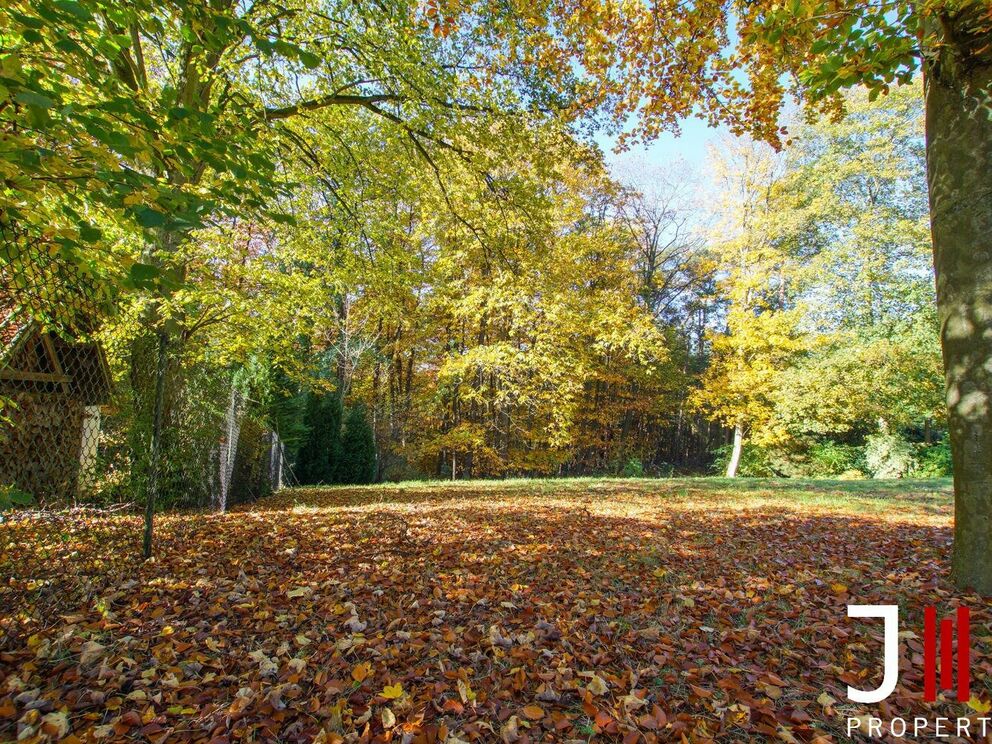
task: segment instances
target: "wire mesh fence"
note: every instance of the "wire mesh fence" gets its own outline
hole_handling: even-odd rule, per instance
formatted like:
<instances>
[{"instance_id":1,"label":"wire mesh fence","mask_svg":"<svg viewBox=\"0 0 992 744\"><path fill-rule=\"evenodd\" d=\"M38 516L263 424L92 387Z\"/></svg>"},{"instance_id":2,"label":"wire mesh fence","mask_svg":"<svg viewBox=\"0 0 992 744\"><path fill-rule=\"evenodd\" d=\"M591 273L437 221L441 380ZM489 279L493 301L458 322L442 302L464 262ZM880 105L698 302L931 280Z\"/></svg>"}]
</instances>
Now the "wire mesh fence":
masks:
<instances>
[{"instance_id":1,"label":"wire mesh fence","mask_svg":"<svg viewBox=\"0 0 992 744\"><path fill-rule=\"evenodd\" d=\"M116 323L126 330L108 336L105 329L119 319L121 308L99 297L95 285L78 267L56 255L24 250L0 224L0 488L28 497L41 506L141 503L149 486L151 426L155 387L155 336L137 323ZM266 425L265 410L242 392L235 369L207 364L178 338L169 346L165 374L160 465L157 490L159 506L182 508L211 506L221 508L265 495L283 484L285 457L276 434Z\"/></svg>"}]
</instances>

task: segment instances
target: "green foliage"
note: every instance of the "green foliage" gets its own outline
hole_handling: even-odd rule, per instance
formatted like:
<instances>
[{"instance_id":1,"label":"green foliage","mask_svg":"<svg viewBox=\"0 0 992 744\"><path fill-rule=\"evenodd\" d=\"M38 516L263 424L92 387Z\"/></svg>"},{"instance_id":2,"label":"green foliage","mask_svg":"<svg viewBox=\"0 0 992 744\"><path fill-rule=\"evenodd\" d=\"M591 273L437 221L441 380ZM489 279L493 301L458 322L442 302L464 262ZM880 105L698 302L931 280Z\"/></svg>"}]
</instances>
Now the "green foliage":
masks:
<instances>
[{"instance_id":1,"label":"green foliage","mask_svg":"<svg viewBox=\"0 0 992 744\"><path fill-rule=\"evenodd\" d=\"M307 398L305 420L308 433L300 449L294 472L302 485L330 484L336 482L342 454L341 423L342 414L340 402L337 393L311 392Z\"/></svg>"},{"instance_id":2,"label":"green foliage","mask_svg":"<svg viewBox=\"0 0 992 744\"><path fill-rule=\"evenodd\" d=\"M351 407L347 415L341 440L341 454L336 474L338 482L348 484L366 484L374 482L376 474L376 451L373 431L367 419L364 406L358 404Z\"/></svg>"},{"instance_id":3,"label":"green foliage","mask_svg":"<svg viewBox=\"0 0 992 744\"><path fill-rule=\"evenodd\" d=\"M30 494L12 485L0 485L0 512L7 511L17 506L29 506L35 503L34 497Z\"/></svg>"},{"instance_id":4,"label":"green foliage","mask_svg":"<svg viewBox=\"0 0 992 744\"><path fill-rule=\"evenodd\" d=\"M639 478L644 476L644 469L642 461L638 458L631 458L625 462L621 474L623 477L632 478Z\"/></svg>"},{"instance_id":5,"label":"green foliage","mask_svg":"<svg viewBox=\"0 0 992 744\"><path fill-rule=\"evenodd\" d=\"M307 425L307 411L308 395L290 382L281 370L275 372L268 410L268 417L273 429L278 435L290 460L295 461L297 454L307 440L309 432Z\"/></svg>"},{"instance_id":6,"label":"green foliage","mask_svg":"<svg viewBox=\"0 0 992 744\"><path fill-rule=\"evenodd\" d=\"M742 477L756 477L763 478L782 475L773 467L771 448L754 444L743 444L737 474ZM712 472L717 475L724 475L731 457L733 447L731 443L717 448L713 452L713 459Z\"/></svg>"},{"instance_id":7,"label":"green foliage","mask_svg":"<svg viewBox=\"0 0 992 744\"><path fill-rule=\"evenodd\" d=\"M946 439L934 444L918 446L915 459L916 463L912 473L913 477L928 478L947 477L953 475L953 469L950 442Z\"/></svg>"},{"instance_id":8,"label":"green foliage","mask_svg":"<svg viewBox=\"0 0 992 744\"><path fill-rule=\"evenodd\" d=\"M874 427L880 417L899 429L916 425L928 418L940 421L943 409L943 376L933 295L933 277L925 179L922 109L918 89L907 87L875 101L860 89L843 97L849 115L841 121L800 122L794 129L792 145L780 156L758 143L735 143L723 149L715 165L724 199L721 230L710 249L721 268L719 290L728 303L726 332L711 331L712 360L691 400L704 413L728 426L744 423L750 439L765 448L771 468L783 475L837 474L865 468L851 449L844 454L831 443L807 449L805 441L831 442ZM907 465L878 462L881 472L905 472Z\"/></svg>"},{"instance_id":9,"label":"green foliage","mask_svg":"<svg viewBox=\"0 0 992 744\"><path fill-rule=\"evenodd\" d=\"M867 437L865 445L865 463L867 471L875 478L887 479L907 477L916 468L915 452L913 445L900 435L886 431L881 431Z\"/></svg>"},{"instance_id":10,"label":"green foliage","mask_svg":"<svg viewBox=\"0 0 992 744\"><path fill-rule=\"evenodd\" d=\"M952 474L949 445L945 442L929 445L914 445L901 435L887 432L880 432L868 436L863 446L842 443L831 439L819 440L808 446L803 446L791 441L769 445L746 444L743 449L739 470L740 475L750 477L825 478L860 479L867 474L874 478L888 479L910 477L927 478L946 477ZM714 472L720 475L724 472L731 453L731 445L718 448L715 452Z\"/></svg>"},{"instance_id":11,"label":"green foliage","mask_svg":"<svg viewBox=\"0 0 992 744\"><path fill-rule=\"evenodd\" d=\"M808 475L815 477L833 477L852 474L861 471L865 466L863 449L855 446L842 444L830 440L815 443L808 451Z\"/></svg>"}]
</instances>

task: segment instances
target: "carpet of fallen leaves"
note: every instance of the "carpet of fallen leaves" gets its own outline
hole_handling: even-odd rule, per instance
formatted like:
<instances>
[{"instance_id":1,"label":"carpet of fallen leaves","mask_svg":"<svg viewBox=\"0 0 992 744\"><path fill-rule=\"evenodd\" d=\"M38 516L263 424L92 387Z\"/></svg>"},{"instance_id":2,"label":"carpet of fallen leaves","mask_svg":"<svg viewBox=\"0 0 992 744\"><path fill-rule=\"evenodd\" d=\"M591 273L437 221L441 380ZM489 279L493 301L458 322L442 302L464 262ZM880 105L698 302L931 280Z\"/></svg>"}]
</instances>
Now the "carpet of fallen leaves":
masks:
<instances>
[{"instance_id":1,"label":"carpet of fallen leaves","mask_svg":"<svg viewBox=\"0 0 992 744\"><path fill-rule=\"evenodd\" d=\"M79 510L15 516L0 526L0 741L404 742L673 741L842 741L847 715L977 715L989 698L991 650L988 626L992 603L954 590L947 580L952 506L946 488L831 494L829 487L800 492L758 487L745 492L693 485L694 481L599 481L576 486L545 482L539 490L492 486L292 490L229 514L171 514L158 517L155 560L139 561L140 518ZM922 702L922 606L933 603L946 615L960 602L972 608L972 704ZM846 685L874 689L880 676L881 627L847 619L846 604L901 604L901 684L886 702L868 709L847 703Z\"/></svg>"}]
</instances>

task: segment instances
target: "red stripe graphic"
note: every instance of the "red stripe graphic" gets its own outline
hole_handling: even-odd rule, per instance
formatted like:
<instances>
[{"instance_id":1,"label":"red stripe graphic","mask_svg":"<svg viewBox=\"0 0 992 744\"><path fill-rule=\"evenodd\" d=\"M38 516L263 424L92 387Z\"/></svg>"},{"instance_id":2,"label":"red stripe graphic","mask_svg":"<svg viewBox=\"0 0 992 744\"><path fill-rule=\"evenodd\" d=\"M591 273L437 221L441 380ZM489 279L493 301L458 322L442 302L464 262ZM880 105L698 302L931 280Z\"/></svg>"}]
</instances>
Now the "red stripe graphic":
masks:
<instances>
[{"instance_id":1,"label":"red stripe graphic","mask_svg":"<svg viewBox=\"0 0 992 744\"><path fill-rule=\"evenodd\" d=\"M949 690L953 689L953 660L954 646L952 637L954 631L953 620L949 618L944 618L940 624L940 686L942 690Z\"/></svg>"},{"instance_id":2,"label":"red stripe graphic","mask_svg":"<svg viewBox=\"0 0 992 744\"><path fill-rule=\"evenodd\" d=\"M970 698L970 612L967 607L959 606L957 612L957 656L958 664L957 697L958 702L967 702Z\"/></svg>"},{"instance_id":3,"label":"red stripe graphic","mask_svg":"<svg viewBox=\"0 0 992 744\"><path fill-rule=\"evenodd\" d=\"M936 608L929 606L925 608L924 619L924 699L927 703L936 701L937 692L936 687Z\"/></svg>"}]
</instances>

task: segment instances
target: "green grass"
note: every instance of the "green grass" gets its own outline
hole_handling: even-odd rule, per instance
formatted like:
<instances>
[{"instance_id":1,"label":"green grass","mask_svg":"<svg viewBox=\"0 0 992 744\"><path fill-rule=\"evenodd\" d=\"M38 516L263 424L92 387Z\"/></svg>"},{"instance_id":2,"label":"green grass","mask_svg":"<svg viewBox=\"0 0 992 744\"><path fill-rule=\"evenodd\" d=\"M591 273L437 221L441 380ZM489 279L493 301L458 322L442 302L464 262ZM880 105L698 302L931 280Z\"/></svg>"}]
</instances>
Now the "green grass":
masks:
<instances>
[{"instance_id":1,"label":"green grass","mask_svg":"<svg viewBox=\"0 0 992 744\"><path fill-rule=\"evenodd\" d=\"M618 478L582 477L578 478L517 478L501 480L412 481L361 486L310 487L287 489L257 505L262 507L292 504L304 507L358 506L386 502L431 501L528 497L553 499L579 496L588 503L629 499L643 507L658 502L687 509L783 509L792 511L814 509L903 518L926 517L949 520L953 509L951 479L909 480L860 480L694 477L682 478Z\"/></svg>"},{"instance_id":2,"label":"green grass","mask_svg":"<svg viewBox=\"0 0 992 744\"><path fill-rule=\"evenodd\" d=\"M297 490L316 488L323 491L346 490L418 490L440 488L447 490L494 491L523 490L537 493L582 491L594 487L622 488L626 487L638 490L675 490L682 488L743 491L770 490L804 491L811 490L851 493L883 493L888 494L930 492L951 492L951 478L878 480L872 479L855 480L799 478L730 478L711 476L667 478L577 477L524 477L501 479L446 480L414 480L398 482L388 482L365 486L349 486L345 485L310 487L301 487Z\"/></svg>"}]
</instances>

